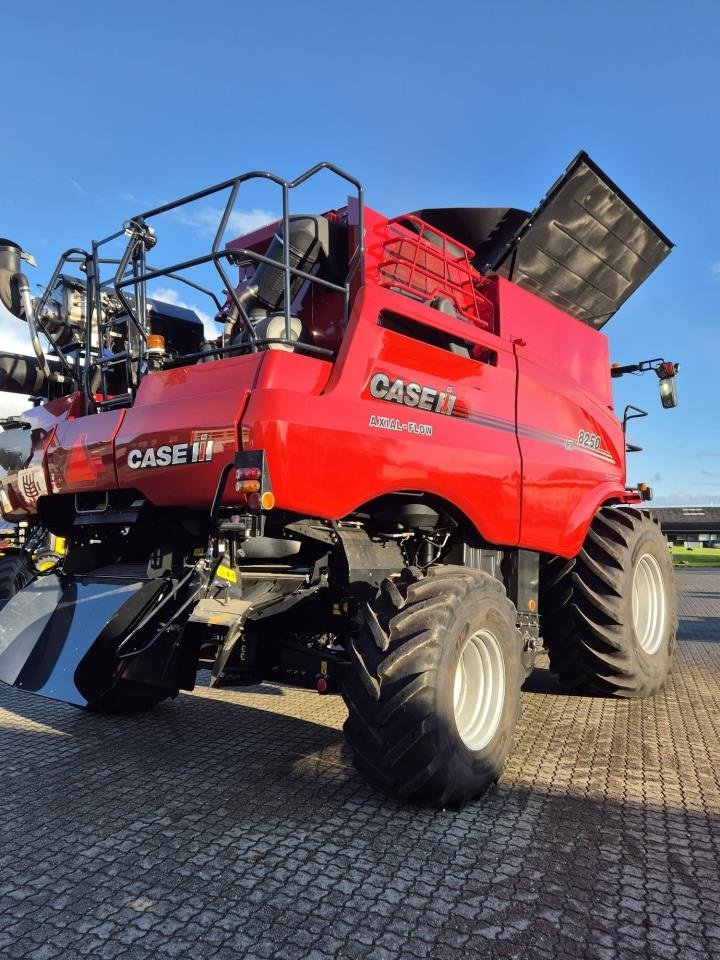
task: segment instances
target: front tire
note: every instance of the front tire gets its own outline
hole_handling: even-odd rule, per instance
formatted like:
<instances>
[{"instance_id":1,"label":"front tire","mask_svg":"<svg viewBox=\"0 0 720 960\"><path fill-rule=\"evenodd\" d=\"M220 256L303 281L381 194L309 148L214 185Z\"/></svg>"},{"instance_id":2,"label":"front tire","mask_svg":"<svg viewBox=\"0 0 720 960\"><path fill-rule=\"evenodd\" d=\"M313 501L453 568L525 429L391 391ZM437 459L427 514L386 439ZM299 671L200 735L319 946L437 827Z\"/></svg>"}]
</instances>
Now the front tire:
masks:
<instances>
[{"instance_id":1,"label":"front tire","mask_svg":"<svg viewBox=\"0 0 720 960\"><path fill-rule=\"evenodd\" d=\"M551 667L558 675L563 686L576 692L609 694L624 697L649 697L661 690L669 674L676 645L677 619L677 597L672 564L665 539L659 527L648 514L631 507L603 507L594 518L580 554L572 560L554 557L547 560L542 569L540 607L543 637L549 649Z\"/></svg>"},{"instance_id":2,"label":"front tire","mask_svg":"<svg viewBox=\"0 0 720 960\"><path fill-rule=\"evenodd\" d=\"M364 622L350 649L353 663L343 680L343 695L349 712L344 731L357 768L372 784L392 796L441 807L458 807L483 793L499 776L513 742L520 709L520 689L525 675L521 663L522 641L516 625L517 614L501 583L487 573L462 567L433 567L425 578L410 583L385 579L376 602L365 607Z\"/></svg>"}]
</instances>

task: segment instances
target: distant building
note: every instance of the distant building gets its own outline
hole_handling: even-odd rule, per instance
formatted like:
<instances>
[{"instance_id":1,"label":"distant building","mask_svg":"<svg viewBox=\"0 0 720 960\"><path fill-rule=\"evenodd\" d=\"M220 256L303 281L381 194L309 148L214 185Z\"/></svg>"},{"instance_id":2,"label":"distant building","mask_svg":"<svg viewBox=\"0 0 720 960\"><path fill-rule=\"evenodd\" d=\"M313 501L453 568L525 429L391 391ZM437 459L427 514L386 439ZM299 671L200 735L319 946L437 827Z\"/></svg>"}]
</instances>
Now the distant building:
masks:
<instances>
[{"instance_id":1,"label":"distant building","mask_svg":"<svg viewBox=\"0 0 720 960\"><path fill-rule=\"evenodd\" d=\"M669 542L681 545L701 548L705 546L720 546L720 507L711 506L705 507L689 506L685 507L650 507L651 514L658 519Z\"/></svg>"}]
</instances>

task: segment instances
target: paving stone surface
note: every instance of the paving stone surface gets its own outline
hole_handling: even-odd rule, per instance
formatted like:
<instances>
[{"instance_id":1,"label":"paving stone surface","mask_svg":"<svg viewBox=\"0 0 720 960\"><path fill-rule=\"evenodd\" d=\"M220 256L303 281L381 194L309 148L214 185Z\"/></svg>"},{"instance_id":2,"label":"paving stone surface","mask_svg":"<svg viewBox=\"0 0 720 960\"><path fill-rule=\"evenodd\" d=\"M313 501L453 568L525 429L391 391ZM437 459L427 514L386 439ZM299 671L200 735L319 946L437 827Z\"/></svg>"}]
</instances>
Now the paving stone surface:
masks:
<instances>
[{"instance_id":1,"label":"paving stone surface","mask_svg":"<svg viewBox=\"0 0 720 960\"><path fill-rule=\"evenodd\" d=\"M403 960L457 958L720 958L720 570L679 572L682 624L677 665L666 689L651 701L630 702L562 696L548 670L537 670L527 685L517 746L496 789L460 813L417 810L379 797L354 772L342 742L342 701L270 686L238 691L199 689L138 718L102 718L0 686L0 957L45 960L64 958L231 960L246 958Z\"/></svg>"}]
</instances>

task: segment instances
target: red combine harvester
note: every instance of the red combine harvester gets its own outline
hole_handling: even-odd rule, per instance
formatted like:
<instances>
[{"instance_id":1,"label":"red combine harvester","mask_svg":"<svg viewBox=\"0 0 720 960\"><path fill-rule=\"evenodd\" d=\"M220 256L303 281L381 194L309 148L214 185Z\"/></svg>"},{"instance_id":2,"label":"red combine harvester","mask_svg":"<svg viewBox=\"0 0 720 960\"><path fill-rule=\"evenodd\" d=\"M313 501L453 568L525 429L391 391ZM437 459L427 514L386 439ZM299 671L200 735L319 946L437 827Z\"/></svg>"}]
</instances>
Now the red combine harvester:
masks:
<instances>
[{"instance_id":1,"label":"red combine harvester","mask_svg":"<svg viewBox=\"0 0 720 960\"><path fill-rule=\"evenodd\" d=\"M342 693L350 713L344 729L359 770L383 791L420 802L455 807L480 794L499 774L513 743L523 681L543 649L568 688L620 696L648 696L661 689L672 663L677 617L672 569L662 532L640 505L652 492L626 484L626 422L643 411L628 407L621 421L613 412L611 376L648 369L658 373L663 406L674 406L676 365L660 359L611 368L603 326L673 246L591 160L581 152L533 213L512 209L426 209L390 219L364 206L361 183L329 164L319 164L291 183L267 173L250 173L135 217L107 239L64 254L41 298L32 298L19 245L0 240L0 300L29 327L32 356L0 354L0 389L31 396L31 408L2 422L0 445L2 515L29 530L26 545L5 548L0 564L0 680L19 688L105 713L142 711L193 687L199 670L210 670L210 685L244 685L270 681ZM151 263L156 217L225 192L228 200L210 253L161 268ZM226 245L222 239L243 184L261 180L276 184L282 196L282 219ZM290 214L292 191L323 170L341 179L352 194L346 207L315 216ZM223 333L209 341L195 312L154 299L147 285L164 277L212 296ZM217 270L219 296L188 278L198 268ZM61 545L38 563L33 549L46 535ZM111 243L124 245L120 258L105 253Z\"/></svg>"}]
</instances>

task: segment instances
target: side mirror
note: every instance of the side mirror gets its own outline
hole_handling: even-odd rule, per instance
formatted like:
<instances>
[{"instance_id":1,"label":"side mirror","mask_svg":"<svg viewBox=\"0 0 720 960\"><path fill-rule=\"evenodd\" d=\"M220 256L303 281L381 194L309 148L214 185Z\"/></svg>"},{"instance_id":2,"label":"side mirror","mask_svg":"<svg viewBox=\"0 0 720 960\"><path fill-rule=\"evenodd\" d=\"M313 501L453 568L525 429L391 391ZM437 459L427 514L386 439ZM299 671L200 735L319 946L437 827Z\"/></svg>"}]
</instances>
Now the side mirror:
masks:
<instances>
[{"instance_id":1,"label":"side mirror","mask_svg":"<svg viewBox=\"0 0 720 960\"><path fill-rule=\"evenodd\" d=\"M659 387L660 397L663 408L673 408L677 406L677 394L675 380L676 375L679 371L679 364L663 361L655 368L659 381Z\"/></svg>"},{"instance_id":2,"label":"side mirror","mask_svg":"<svg viewBox=\"0 0 720 960\"><path fill-rule=\"evenodd\" d=\"M674 378L664 378L660 379L659 384L660 397L663 408L674 408L677 404L677 395L675 379Z\"/></svg>"}]
</instances>

